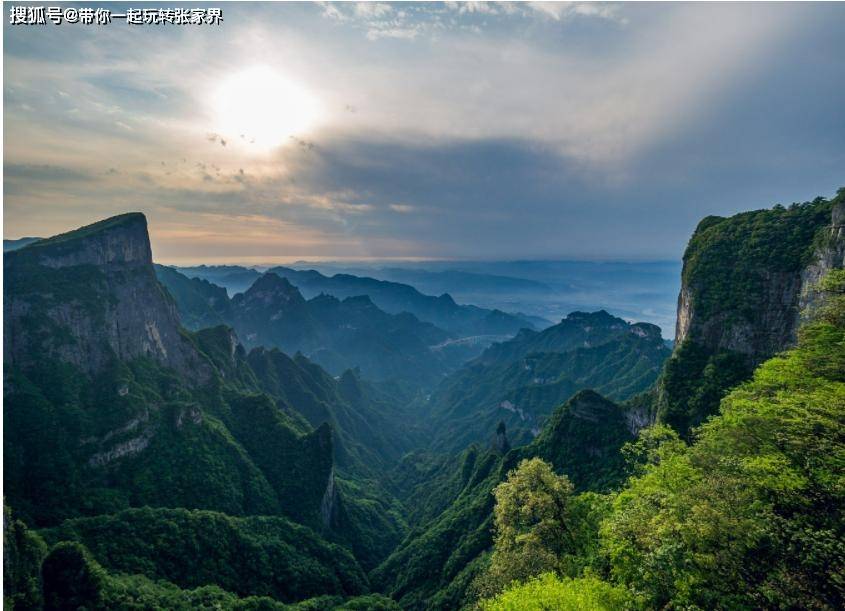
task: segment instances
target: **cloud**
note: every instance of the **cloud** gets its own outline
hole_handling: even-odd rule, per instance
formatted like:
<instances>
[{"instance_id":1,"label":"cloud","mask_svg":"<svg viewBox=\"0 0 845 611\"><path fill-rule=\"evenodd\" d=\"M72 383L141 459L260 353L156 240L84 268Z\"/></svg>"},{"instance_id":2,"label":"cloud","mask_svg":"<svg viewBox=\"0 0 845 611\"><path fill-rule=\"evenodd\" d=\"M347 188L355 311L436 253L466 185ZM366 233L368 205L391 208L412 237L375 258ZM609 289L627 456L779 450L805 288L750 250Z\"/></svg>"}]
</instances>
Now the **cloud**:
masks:
<instances>
[{"instance_id":1,"label":"cloud","mask_svg":"<svg viewBox=\"0 0 845 611\"><path fill-rule=\"evenodd\" d=\"M367 19L382 18L392 14L395 10L389 4L376 2L356 2L354 5L354 12L356 16Z\"/></svg>"},{"instance_id":2,"label":"cloud","mask_svg":"<svg viewBox=\"0 0 845 611\"><path fill-rule=\"evenodd\" d=\"M414 211L415 207L411 205L407 204L390 204L389 207L392 211L404 214L410 213Z\"/></svg>"},{"instance_id":3,"label":"cloud","mask_svg":"<svg viewBox=\"0 0 845 611\"><path fill-rule=\"evenodd\" d=\"M626 23L626 19L620 17L618 5L595 2L526 2L527 6L532 10L542 15L557 21L578 16L589 17L594 17Z\"/></svg>"},{"instance_id":4,"label":"cloud","mask_svg":"<svg viewBox=\"0 0 845 611\"><path fill-rule=\"evenodd\" d=\"M168 237L157 243L156 254L200 256L221 239L223 257L297 254L318 256L577 257L679 257L698 218L832 193L839 184L845 161L845 124L840 120L845 97L845 45L836 27L845 14L842 5L648 5L566 4L552 10L511 3L448 5L438 4L233 6L224 29L100 29L95 38L71 27L41 31L6 29L5 85L6 227L8 237L54 233L132 208L147 211L153 231ZM221 78L255 63L267 64L313 93L326 109L322 122L271 151L256 151L219 130L210 101Z\"/></svg>"},{"instance_id":5,"label":"cloud","mask_svg":"<svg viewBox=\"0 0 845 611\"><path fill-rule=\"evenodd\" d=\"M6 180L47 181L51 182L56 181L66 182L77 181L85 181L92 180L93 176L89 171L68 167L43 164L32 164L6 163L4 166L4 175Z\"/></svg>"}]
</instances>

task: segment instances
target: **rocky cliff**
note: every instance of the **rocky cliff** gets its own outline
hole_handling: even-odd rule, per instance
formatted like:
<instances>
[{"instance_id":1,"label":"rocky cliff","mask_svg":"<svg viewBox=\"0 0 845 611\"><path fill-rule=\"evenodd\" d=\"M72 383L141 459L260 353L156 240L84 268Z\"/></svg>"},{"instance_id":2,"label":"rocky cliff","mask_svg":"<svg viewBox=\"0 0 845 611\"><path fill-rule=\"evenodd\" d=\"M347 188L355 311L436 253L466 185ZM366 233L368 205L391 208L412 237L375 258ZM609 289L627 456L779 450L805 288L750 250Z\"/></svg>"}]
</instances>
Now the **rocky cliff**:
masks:
<instances>
[{"instance_id":1,"label":"rocky cliff","mask_svg":"<svg viewBox=\"0 0 845 611\"><path fill-rule=\"evenodd\" d=\"M802 317L817 301L816 283L828 270L845 266L845 189L832 200L821 198L806 203L739 214L729 218L709 217L702 220L692 237L685 253L678 307L675 349L659 385L659 417L684 432L712 413L725 390L748 376L756 365L795 343L797 330Z\"/></svg>"},{"instance_id":2,"label":"rocky cliff","mask_svg":"<svg viewBox=\"0 0 845 611\"><path fill-rule=\"evenodd\" d=\"M128 213L40 241L5 255L4 266L6 284L4 298L4 351L7 364L26 367L33 358L51 357L74 365L88 373L96 373L112 361L148 357L189 377L194 382L203 382L211 376L211 368L183 335L174 303L157 281L154 273L146 220L142 213Z\"/></svg>"},{"instance_id":3,"label":"rocky cliff","mask_svg":"<svg viewBox=\"0 0 845 611\"><path fill-rule=\"evenodd\" d=\"M831 270L845 268L845 192L841 191L839 196L832 202L831 225L822 232L816 244L812 263L801 271L801 288L799 296L799 315L804 318L811 314L814 309L818 304L821 295L818 289L819 281Z\"/></svg>"}]
</instances>

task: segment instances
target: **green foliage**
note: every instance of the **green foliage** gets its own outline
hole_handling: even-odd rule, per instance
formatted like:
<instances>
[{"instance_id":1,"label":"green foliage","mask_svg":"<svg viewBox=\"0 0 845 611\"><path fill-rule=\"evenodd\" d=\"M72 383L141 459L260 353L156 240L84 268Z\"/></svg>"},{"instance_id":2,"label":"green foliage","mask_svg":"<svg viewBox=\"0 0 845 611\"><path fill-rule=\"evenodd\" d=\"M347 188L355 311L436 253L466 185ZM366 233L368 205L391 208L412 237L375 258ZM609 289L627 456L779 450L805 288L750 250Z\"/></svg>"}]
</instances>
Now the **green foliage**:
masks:
<instances>
[{"instance_id":1,"label":"green foliage","mask_svg":"<svg viewBox=\"0 0 845 611\"><path fill-rule=\"evenodd\" d=\"M574 488L566 476L556 475L549 464L538 458L521 461L517 469L510 471L505 481L497 485L493 492L496 502L494 513L494 547L487 572L475 583L478 592L484 599L496 594L513 581L523 581L530 577L556 569L562 556L571 552L575 543L570 524L571 518L570 500Z\"/></svg>"},{"instance_id":2,"label":"green foliage","mask_svg":"<svg viewBox=\"0 0 845 611\"><path fill-rule=\"evenodd\" d=\"M827 273L821 280L819 288L822 294L822 300L821 307L815 312L813 312L813 319L823 321L835 326L845 326L845 290L845 270L839 269L834 269Z\"/></svg>"},{"instance_id":3,"label":"green foliage","mask_svg":"<svg viewBox=\"0 0 845 611\"><path fill-rule=\"evenodd\" d=\"M645 594L649 607L698 608L841 608L845 599L845 499L842 475L845 464L845 384L843 364L845 329L823 319L803 327L798 347L759 366L752 380L730 393L722 402L720 414L703 425L688 448L664 432L642 442L648 461L615 500L613 511L602 527L602 541L610 562L612 577Z\"/></svg>"},{"instance_id":4,"label":"green foliage","mask_svg":"<svg viewBox=\"0 0 845 611\"><path fill-rule=\"evenodd\" d=\"M15 609L36 609L42 607L43 601L41 574L41 563L47 553L47 546L39 535L29 530L24 523L13 518L9 508L4 506L3 527L3 586L4 608Z\"/></svg>"},{"instance_id":5,"label":"green foliage","mask_svg":"<svg viewBox=\"0 0 845 611\"><path fill-rule=\"evenodd\" d=\"M551 573L547 573L521 584L517 584L492 600L483 601L480 605L481 611L545 611L553 609L557 611L613 611L636 608L634 599L626 590L595 578L562 579Z\"/></svg>"},{"instance_id":6,"label":"green foliage","mask_svg":"<svg viewBox=\"0 0 845 611\"><path fill-rule=\"evenodd\" d=\"M822 198L818 198L811 202L744 213L728 218L708 217L701 222L692 237L684 256L683 283L695 290L694 305L697 317L708 319L716 315L753 318L766 292L767 274L798 271L810 262L819 230L830 224L832 202Z\"/></svg>"},{"instance_id":7,"label":"green foliage","mask_svg":"<svg viewBox=\"0 0 845 611\"><path fill-rule=\"evenodd\" d=\"M184 589L164 580L155 581L143 575L131 575L108 572L94 559L85 547L75 542L61 542L54 547L44 561L43 568L44 580L45 610L86 609L90 611L103 611L111 609L157 611L227 610L236 611L398 611L399 607L393 601L377 594L346 597L339 595L324 595L291 604L287 604L266 596L247 596L242 598L215 585L207 585L191 589ZM21 606L14 608L30 608Z\"/></svg>"},{"instance_id":8,"label":"green foliage","mask_svg":"<svg viewBox=\"0 0 845 611\"><path fill-rule=\"evenodd\" d=\"M658 419L686 436L692 428L699 425L717 410L721 398L732 388L749 377L751 370L746 356L726 350L712 351L688 338L680 345L672 356L666 363L660 382L661 395L664 400L659 403Z\"/></svg>"},{"instance_id":9,"label":"green foliage","mask_svg":"<svg viewBox=\"0 0 845 611\"><path fill-rule=\"evenodd\" d=\"M44 560L42 570L44 589L44 606L45 610L84 609L102 609L107 608L104 590L107 586L107 574L97 563L93 561L85 548L78 543L70 542L62 542L54 547Z\"/></svg>"},{"instance_id":10,"label":"green foliage","mask_svg":"<svg viewBox=\"0 0 845 611\"><path fill-rule=\"evenodd\" d=\"M462 459L449 467L441 467L431 493L433 505L428 511L445 506L435 517L424 520L412 530L408 537L370 576L375 587L389 594L407 608L450 609L472 602L472 581L487 568L485 554L493 544L493 491L522 460L538 457L552 464L556 473L568 474L576 490L603 490L622 483L626 466L620 452L622 445L632 439L626 425L624 412L615 404L590 391L583 391L556 410L542 434L530 445L510 451L504 456L495 451L468 450ZM578 495L571 503L573 522L571 526L575 552L559 560L560 569L576 575L583 567L598 565L598 523L604 512L605 499L597 495Z\"/></svg>"},{"instance_id":11,"label":"green foliage","mask_svg":"<svg viewBox=\"0 0 845 611\"><path fill-rule=\"evenodd\" d=\"M57 528L41 531L47 542L74 541L82 543L100 563L113 573L142 574L155 580L166 580L182 588L192 588L213 584L241 596L267 596L284 601L294 601L322 594L360 594L367 590L366 578L350 553L339 546L328 543L311 530L280 517L233 518L216 512L145 508L125 511L112 515L70 520Z\"/></svg>"}]
</instances>

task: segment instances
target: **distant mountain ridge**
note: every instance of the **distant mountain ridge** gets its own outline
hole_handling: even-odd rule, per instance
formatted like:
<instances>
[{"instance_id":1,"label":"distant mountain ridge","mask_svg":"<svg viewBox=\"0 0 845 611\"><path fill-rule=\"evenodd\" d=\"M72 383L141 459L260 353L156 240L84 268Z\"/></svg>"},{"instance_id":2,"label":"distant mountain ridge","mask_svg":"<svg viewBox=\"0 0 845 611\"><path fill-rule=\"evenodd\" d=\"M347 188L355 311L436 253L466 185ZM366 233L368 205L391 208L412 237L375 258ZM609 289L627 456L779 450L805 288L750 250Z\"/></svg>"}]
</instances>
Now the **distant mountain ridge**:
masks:
<instances>
[{"instance_id":1,"label":"distant mountain ridge","mask_svg":"<svg viewBox=\"0 0 845 611\"><path fill-rule=\"evenodd\" d=\"M324 293L341 299L366 295L381 309L392 314L408 312L425 322L429 322L451 333L462 336L489 335L511 335L523 328L534 328L540 321L534 317L511 314L498 310L491 310L470 305L458 305L447 293L437 297L425 295L411 285L346 274L336 274L330 277L313 270L302 271L280 266L266 270L292 282L307 300ZM173 268L189 277L206 279L236 292L242 292L260 276L260 272L235 266L198 266L200 267Z\"/></svg>"},{"instance_id":2,"label":"distant mountain ridge","mask_svg":"<svg viewBox=\"0 0 845 611\"><path fill-rule=\"evenodd\" d=\"M43 238L35 237L24 237L17 239L3 239L3 251L6 252L13 251L22 248L39 240Z\"/></svg>"},{"instance_id":3,"label":"distant mountain ridge","mask_svg":"<svg viewBox=\"0 0 845 611\"><path fill-rule=\"evenodd\" d=\"M183 320L194 329L210 324L224 323L234 327L247 347L277 347L290 354L301 352L337 376L351 368L358 368L365 378L376 381L403 380L419 385L433 385L467 358L476 355L482 346L457 344L447 345L453 335L406 312L390 314L381 310L366 295L342 298L322 294L306 300L298 289L286 279L271 272L264 273L245 291L229 299L220 288L204 280L184 276L174 269L157 265L158 277L174 297Z\"/></svg>"}]
</instances>

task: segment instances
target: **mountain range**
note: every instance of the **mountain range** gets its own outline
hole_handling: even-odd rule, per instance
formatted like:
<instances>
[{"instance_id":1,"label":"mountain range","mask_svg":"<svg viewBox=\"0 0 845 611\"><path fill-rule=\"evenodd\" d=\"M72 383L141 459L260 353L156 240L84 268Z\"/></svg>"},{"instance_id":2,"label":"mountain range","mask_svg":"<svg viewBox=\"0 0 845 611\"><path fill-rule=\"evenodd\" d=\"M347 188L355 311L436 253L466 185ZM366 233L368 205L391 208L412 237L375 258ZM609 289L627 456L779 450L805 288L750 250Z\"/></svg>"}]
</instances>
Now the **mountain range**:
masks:
<instances>
[{"instance_id":1,"label":"mountain range","mask_svg":"<svg viewBox=\"0 0 845 611\"><path fill-rule=\"evenodd\" d=\"M172 268L157 266L156 272L160 281L174 297L177 308L187 327L196 329L222 323L232 326L247 347L266 346L279 348L291 354L301 352L333 374L338 375L351 368L358 368L365 377L374 381L398 381L416 386L433 386L446 374L483 347L477 343L453 342L453 335L406 312L391 315L377 307L367 295L339 299L325 293L306 300L298 289L287 280L271 271L259 276L246 291L229 298L224 289L199 278L188 278Z\"/></svg>"},{"instance_id":2,"label":"mountain range","mask_svg":"<svg viewBox=\"0 0 845 611\"><path fill-rule=\"evenodd\" d=\"M423 294L411 285L348 274L336 274L330 277L313 270L302 271L286 267L272 267L266 271L286 279L308 299L325 294L341 299L366 295L381 309L391 314L410 313L423 321L429 322L459 337L491 335L507 335L516 333L522 328L542 327L548 325L548 321L537 317L531 317L455 303L451 296L445 293L437 297ZM202 266L176 269L188 277L205 279L223 286L233 292L244 292L260 275L258 271L232 266L212 267Z\"/></svg>"},{"instance_id":3,"label":"mountain range","mask_svg":"<svg viewBox=\"0 0 845 611\"><path fill-rule=\"evenodd\" d=\"M836 197L720 218L701 221L684 253L675 347L670 352L654 324L628 322L605 311L572 312L556 325L531 330L522 318L423 295L392 283L276 268L254 276L231 298L225 286L154 264L144 215L131 212L11 250L4 255L4 603L8 608L467 609L489 595L488 608L508 608L507 599L552 609L552 586L536 588L541 572L586 608L841 608L845 594L838 576L845 569L841 472L845 418L845 198L844 189ZM561 516L562 547L552 548L537 532ZM502 566L519 577L488 589ZM519 533L510 543L502 538L507 527ZM504 502L516 503L516 515L503 511ZM501 331L505 338L475 342Z\"/></svg>"}]
</instances>

